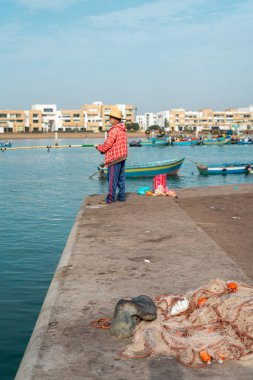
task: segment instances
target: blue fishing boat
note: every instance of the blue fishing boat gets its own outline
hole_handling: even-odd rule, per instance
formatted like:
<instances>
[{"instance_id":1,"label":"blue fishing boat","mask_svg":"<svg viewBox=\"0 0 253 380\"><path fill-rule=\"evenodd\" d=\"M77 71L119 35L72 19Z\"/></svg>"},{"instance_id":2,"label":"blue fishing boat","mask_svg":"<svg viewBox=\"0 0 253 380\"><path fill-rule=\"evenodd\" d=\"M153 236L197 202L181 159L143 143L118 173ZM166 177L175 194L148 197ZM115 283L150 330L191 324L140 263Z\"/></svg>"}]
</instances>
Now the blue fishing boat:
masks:
<instances>
[{"instance_id":1,"label":"blue fishing boat","mask_svg":"<svg viewBox=\"0 0 253 380\"><path fill-rule=\"evenodd\" d=\"M203 145L222 145L229 144L230 142L230 138L212 138L210 139L203 139Z\"/></svg>"},{"instance_id":2,"label":"blue fishing boat","mask_svg":"<svg viewBox=\"0 0 253 380\"><path fill-rule=\"evenodd\" d=\"M243 174L241 173L247 174L252 173L253 166L253 162L234 162L232 163L214 164L210 164L204 165L206 164L198 164L197 166L199 173L203 175L216 174L220 174L224 175L231 174Z\"/></svg>"},{"instance_id":3,"label":"blue fishing boat","mask_svg":"<svg viewBox=\"0 0 253 380\"><path fill-rule=\"evenodd\" d=\"M188 140L181 140L183 141L179 140L173 141L172 140L171 145L176 146L194 146L199 145L200 141L199 139L192 139Z\"/></svg>"},{"instance_id":4,"label":"blue fishing boat","mask_svg":"<svg viewBox=\"0 0 253 380\"><path fill-rule=\"evenodd\" d=\"M136 178L153 177L159 174L172 175L177 174L184 161L184 157L183 159L161 161L148 163L138 163L131 165L125 165L125 172L126 178ZM107 168L100 166L98 169L100 178L105 178L107 174Z\"/></svg>"},{"instance_id":5,"label":"blue fishing boat","mask_svg":"<svg viewBox=\"0 0 253 380\"><path fill-rule=\"evenodd\" d=\"M165 146L169 145L169 140L166 138L162 139L158 139L154 137L155 138L151 138L146 140L142 140L141 143L142 146Z\"/></svg>"},{"instance_id":6,"label":"blue fishing boat","mask_svg":"<svg viewBox=\"0 0 253 380\"><path fill-rule=\"evenodd\" d=\"M253 144L253 140L251 139L240 139L242 140L237 140L237 144L240 145L244 145Z\"/></svg>"},{"instance_id":7,"label":"blue fishing boat","mask_svg":"<svg viewBox=\"0 0 253 380\"><path fill-rule=\"evenodd\" d=\"M0 148L3 148L8 147L8 148L12 146L12 143L8 141L9 142L0 142Z\"/></svg>"}]
</instances>

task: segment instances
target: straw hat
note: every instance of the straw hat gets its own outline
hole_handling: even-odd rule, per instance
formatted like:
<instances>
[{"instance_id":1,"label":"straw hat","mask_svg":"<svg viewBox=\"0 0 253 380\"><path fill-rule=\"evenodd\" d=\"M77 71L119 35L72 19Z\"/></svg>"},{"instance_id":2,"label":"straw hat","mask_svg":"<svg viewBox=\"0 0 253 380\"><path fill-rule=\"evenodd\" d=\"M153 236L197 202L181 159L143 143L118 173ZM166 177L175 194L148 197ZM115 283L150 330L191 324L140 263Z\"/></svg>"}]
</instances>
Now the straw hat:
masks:
<instances>
[{"instance_id":1,"label":"straw hat","mask_svg":"<svg viewBox=\"0 0 253 380\"><path fill-rule=\"evenodd\" d=\"M121 120L122 118L122 112L116 107L112 107L110 111L110 113L109 117L111 117Z\"/></svg>"}]
</instances>

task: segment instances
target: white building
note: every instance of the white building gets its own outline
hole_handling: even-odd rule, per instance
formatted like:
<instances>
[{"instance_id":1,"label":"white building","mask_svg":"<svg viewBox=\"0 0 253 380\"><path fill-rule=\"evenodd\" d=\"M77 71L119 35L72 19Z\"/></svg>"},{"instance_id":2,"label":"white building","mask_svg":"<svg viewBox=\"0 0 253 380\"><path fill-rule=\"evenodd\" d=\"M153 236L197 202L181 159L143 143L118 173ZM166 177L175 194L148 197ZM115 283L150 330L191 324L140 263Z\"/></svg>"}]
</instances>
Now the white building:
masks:
<instances>
[{"instance_id":1,"label":"white building","mask_svg":"<svg viewBox=\"0 0 253 380\"><path fill-rule=\"evenodd\" d=\"M34 104L36 105L32 105L31 109L34 110L41 111L42 113L42 125L43 131L47 132L51 131L53 132L58 130L59 127L60 129L62 124L60 114L57 110L57 106L54 104Z\"/></svg>"},{"instance_id":2,"label":"white building","mask_svg":"<svg viewBox=\"0 0 253 380\"><path fill-rule=\"evenodd\" d=\"M149 128L149 127L153 125L157 125L157 114L155 113L146 113L144 114L145 122L145 130Z\"/></svg>"},{"instance_id":3,"label":"white building","mask_svg":"<svg viewBox=\"0 0 253 380\"><path fill-rule=\"evenodd\" d=\"M145 116L143 115L136 115L136 123L138 123L141 131L146 130L145 121Z\"/></svg>"},{"instance_id":4,"label":"white building","mask_svg":"<svg viewBox=\"0 0 253 380\"><path fill-rule=\"evenodd\" d=\"M169 111L161 111L156 114L157 116L156 115L157 126L158 124L160 128L165 128L167 132L169 130L168 125L169 127Z\"/></svg>"}]
</instances>

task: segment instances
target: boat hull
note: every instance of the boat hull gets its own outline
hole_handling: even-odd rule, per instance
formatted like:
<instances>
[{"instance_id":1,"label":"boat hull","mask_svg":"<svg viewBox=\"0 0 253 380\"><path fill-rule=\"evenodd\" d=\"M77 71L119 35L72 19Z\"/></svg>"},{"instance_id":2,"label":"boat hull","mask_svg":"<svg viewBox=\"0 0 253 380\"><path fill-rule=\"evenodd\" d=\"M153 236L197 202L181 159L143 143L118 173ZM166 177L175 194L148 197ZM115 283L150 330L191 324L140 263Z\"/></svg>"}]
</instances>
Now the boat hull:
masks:
<instances>
[{"instance_id":1,"label":"boat hull","mask_svg":"<svg viewBox=\"0 0 253 380\"><path fill-rule=\"evenodd\" d=\"M135 141L131 141L129 144L129 147L142 147L141 140L138 141L134 140Z\"/></svg>"},{"instance_id":2,"label":"boat hull","mask_svg":"<svg viewBox=\"0 0 253 380\"><path fill-rule=\"evenodd\" d=\"M12 143L10 142L0 142L0 148L3 148L8 147L8 148L12 146Z\"/></svg>"},{"instance_id":3,"label":"boat hull","mask_svg":"<svg viewBox=\"0 0 253 380\"><path fill-rule=\"evenodd\" d=\"M225 163L227 164L207 165L201 165L203 164L197 165L197 166L199 173L203 175L211 175L218 174L222 175L235 174L247 174L251 173L253 168L253 164L251 163L231 163L229 164Z\"/></svg>"},{"instance_id":4,"label":"boat hull","mask_svg":"<svg viewBox=\"0 0 253 380\"><path fill-rule=\"evenodd\" d=\"M203 141L203 145L225 145L230 143L230 139L204 139Z\"/></svg>"},{"instance_id":5,"label":"boat hull","mask_svg":"<svg viewBox=\"0 0 253 380\"><path fill-rule=\"evenodd\" d=\"M171 145L176 146L194 146L199 144L199 140L191 140L187 141L173 141L171 144Z\"/></svg>"},{"instance_id":6,"label":"boat hull","mask_svg":"<svg viewBox=\"0 0 253 380\"><path fill-rule=\"evenodd\" d=\"M165 140L161 141L162 140L154 140L150 139L152 140L147 140L141 141L141 146L167 146L169 145L169 141Z\"/></svg>"},{"instance_id":7,"label":"boat hull","mask_svg":"<svg viewBox=\"0 0 253 380\"><path fill-rule=\"evenodd\" d=\"M184 158L177 160L161 161L152 163L142 164L138 164L130 166L131 165L126 165L125 170L125 174L126 178L138 178L153 177L159 174L172 175L176 175L178 172L184 161ZM105 178L107 174L107 169L103 168L99 168L99 172L100 178Z\"/></svg>"},{"instance_id":8,"label":"boat hull","mask_svg":"<svg viewBox=\"0 0 253 380\"><path fill-rule=\"evenodd\" d=\"M238 140L237 143L239 145L246 145L253 144L253 142L252 141L248 141Z\"/></svg>"}]
</instances>

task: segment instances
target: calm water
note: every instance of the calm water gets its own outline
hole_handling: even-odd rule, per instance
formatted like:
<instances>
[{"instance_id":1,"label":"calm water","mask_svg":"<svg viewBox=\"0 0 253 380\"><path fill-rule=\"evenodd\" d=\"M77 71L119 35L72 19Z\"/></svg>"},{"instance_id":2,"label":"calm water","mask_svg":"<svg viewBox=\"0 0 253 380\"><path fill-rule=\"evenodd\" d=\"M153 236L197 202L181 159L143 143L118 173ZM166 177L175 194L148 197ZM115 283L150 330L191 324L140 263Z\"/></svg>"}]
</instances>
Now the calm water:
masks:
<instances>
[{"instance_id":1,"label":"calm water","mask_svg":"<svg viewBox=\"0 0 253 380\"><path fill-rule=\"evenodd\" d=\"M85 196L96 193L106 193L106 183L99 181L96 175L92 180L87 177L95 172L98 164L104 159L94 148L72 149L44 150L10 151L0 152L1 179L0 184L0 322L0 380L13 380L34 326L43 301L81 203ZM173 189L200 186L220 185L244 183L253 183L253 175L237 175L204 177L199 175L195 165L190 161L207 162L216 162L253 160L253 146L232 146L161 147L130 148L128 162L154 161L186 157L185 163L181 169L179 176L168 178L167 185ZM13 142L15 146L49 145L53 144L53 140L24 140ZM152 185L152 180L131 180L127 182L127 191L137 191L139 187ZM59 144L80 144L85 142L80 140L59 140ZM103 141L86 139L85 143L97 143Z\"/></svg>"}]
</instances>

